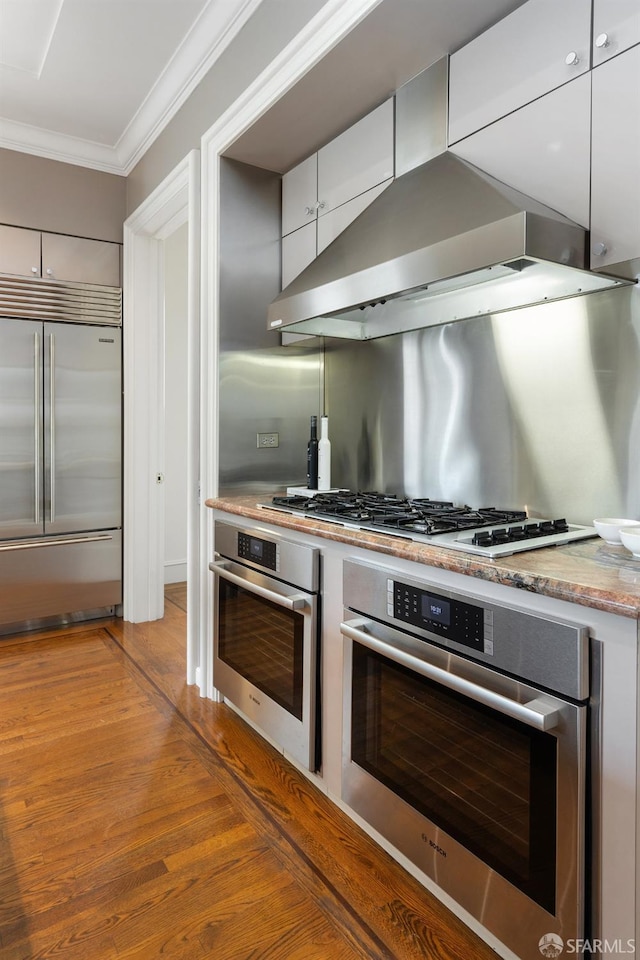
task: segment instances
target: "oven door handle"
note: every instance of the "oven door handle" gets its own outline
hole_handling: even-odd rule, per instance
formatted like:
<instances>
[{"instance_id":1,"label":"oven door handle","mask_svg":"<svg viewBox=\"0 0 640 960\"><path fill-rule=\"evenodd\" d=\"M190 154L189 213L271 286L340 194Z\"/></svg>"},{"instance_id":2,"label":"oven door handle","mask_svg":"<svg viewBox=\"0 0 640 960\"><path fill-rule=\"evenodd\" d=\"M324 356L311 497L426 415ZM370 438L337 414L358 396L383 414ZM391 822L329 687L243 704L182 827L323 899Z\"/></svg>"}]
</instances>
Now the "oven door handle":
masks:
<instances>
[{"instance_id":1,"label":"oven door handle","mask_svg":"<svg viewBox=\"0 0 640 960\"><path fill-rule=\"evenodd\" d=\"M556 705L547 698L541 696L525 704L519 703L485 688L434 665L423 661L400 649L394 648L363 629L372 626L366 619L355 619L341 623L341 631L343 635L355 641L409 669L504 715L521 721L530 726L542 731L552 730L557 724L559 719L559 711Z\"/></svg>"},{"instance_id":2,"label":"oven door handle","mask_svg":"<svg viewBox=\"0 0 640 960\"><path fill-rule=\"evenodd\" d=\"M303 594L295 594L288 596L283 595L260 586L231 572L223 562L213 562L208 565L211 571L250 593L255 594L265 599L289 610L298 610L308 605L308 598Z\"/></svg>"}]
</instances>

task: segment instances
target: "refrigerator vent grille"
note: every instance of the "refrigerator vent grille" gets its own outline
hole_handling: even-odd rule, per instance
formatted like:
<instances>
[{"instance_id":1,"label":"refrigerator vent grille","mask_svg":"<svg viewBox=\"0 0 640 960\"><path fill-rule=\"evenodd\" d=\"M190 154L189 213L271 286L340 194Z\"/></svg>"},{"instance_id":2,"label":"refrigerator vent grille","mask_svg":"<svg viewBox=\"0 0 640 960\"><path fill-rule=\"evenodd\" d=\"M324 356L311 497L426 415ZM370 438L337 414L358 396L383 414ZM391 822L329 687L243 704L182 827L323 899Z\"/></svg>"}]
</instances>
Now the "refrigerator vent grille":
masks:
<instances>
[{"instance_id":1,"label":"refrigerator vent grille","mask_svg":"<svg viewBox=\"0 0 640 960\"><path fill-rule=\"evenodd\" d=\"M15 318L113 325L122 325L122 292L120 288L97 285L0 275L0 315Z\"/></svg>"}]
</instances>

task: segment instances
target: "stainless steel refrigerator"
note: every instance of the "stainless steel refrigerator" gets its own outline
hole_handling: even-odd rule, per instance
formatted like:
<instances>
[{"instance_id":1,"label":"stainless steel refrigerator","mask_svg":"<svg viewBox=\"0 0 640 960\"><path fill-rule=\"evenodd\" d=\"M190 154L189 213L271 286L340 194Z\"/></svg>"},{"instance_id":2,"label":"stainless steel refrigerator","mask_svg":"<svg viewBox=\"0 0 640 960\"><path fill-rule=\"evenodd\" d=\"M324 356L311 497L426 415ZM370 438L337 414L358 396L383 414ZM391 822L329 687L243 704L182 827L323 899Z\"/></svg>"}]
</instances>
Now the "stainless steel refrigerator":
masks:
<instances>
[{"instance_id":1,"label":"stainless steel refrigerator","mask_svg":"<svg viewBox=\"0 0 640 960\"><path fill-rule=\"evenodd\" d=\"M112 612L122 599L121 480L122 367L120 327L11 318L0 318L0 633L47 623L90 618Z\"/></svg>"}]
</instances>

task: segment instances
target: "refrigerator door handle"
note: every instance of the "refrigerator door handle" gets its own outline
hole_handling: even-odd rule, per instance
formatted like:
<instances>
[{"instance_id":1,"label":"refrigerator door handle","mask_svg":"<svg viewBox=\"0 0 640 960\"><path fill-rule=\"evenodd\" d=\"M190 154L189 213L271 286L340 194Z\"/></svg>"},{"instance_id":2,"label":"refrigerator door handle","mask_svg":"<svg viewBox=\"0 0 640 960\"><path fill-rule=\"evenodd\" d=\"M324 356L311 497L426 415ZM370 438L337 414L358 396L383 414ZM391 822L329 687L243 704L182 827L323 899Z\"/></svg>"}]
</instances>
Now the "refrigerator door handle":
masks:
<instances>
[{"instance_id":1,"label":"refrigerator door handle","mask_svg":"<svg viewBox=\"0 0 640 960\"><path fill-rule=\"evenodd\" d=\"M49 443L49 489L50 497L49 520L52 524L55 519L55 402L55 342L54 335L52 332L49 336L50 343L49 358L49 416L50 420Z\"/></svg>"},{"instance_id":2,"label":"refrigerator door handle","mask_svg":"<svg viewBox=\"0 0 640 960\"><path fill-rule=\"evenodd\" d=\"M52 547L113 540L113 535L107 534L100 534L98 535L42 539L37 539L25 541L14 541L0 544L0 553L5 552L46 547Z\"/></svg>"},{"instance_id":3,"label":"refrigerator door handle","mask_svg":"<svg viewBox=\"0 0 640 960\"><path fill-rule=\"evenodd\" d=\"M40 449L41 444L40 439L40 373L41 369L40 350L40 334L35 331L34 336L34 521L37 525L40 521L40 504L41 492L40 488L41 466L42 468Z\"/></svg>"}]
</instances>

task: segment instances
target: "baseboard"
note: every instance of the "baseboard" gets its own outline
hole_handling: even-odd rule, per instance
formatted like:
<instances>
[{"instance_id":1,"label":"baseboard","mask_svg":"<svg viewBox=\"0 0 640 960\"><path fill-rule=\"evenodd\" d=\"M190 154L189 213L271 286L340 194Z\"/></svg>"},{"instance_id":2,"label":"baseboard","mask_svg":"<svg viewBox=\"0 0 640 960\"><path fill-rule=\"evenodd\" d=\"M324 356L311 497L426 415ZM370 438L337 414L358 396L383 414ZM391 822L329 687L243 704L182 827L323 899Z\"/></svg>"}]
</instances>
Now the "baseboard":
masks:
<instances>
[{"instance_id":1,"label":"baseboard","mask_svg":"<svg viewBox=\"0 0 640 960\"><path fill-rule=\"evenodd\" d=\"M165 585L187 581L187 562L186 561L169 561L164 563L164 581Z\"/></svg>"}]
</instances>

